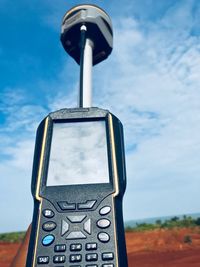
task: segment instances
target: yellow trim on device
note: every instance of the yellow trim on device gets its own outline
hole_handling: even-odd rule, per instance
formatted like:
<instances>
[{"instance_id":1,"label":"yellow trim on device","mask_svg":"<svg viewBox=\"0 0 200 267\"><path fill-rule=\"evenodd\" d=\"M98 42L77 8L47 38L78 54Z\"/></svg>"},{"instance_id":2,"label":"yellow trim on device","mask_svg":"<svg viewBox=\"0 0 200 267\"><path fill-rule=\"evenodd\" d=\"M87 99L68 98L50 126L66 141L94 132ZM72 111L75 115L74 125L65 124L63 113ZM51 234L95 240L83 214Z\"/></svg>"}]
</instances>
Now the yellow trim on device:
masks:
<instances>
[{"instance_id":1,"label":"yellow trim on device","mask_svg":"<svg viewBox=\"0 0 200 267\"><path fill-rule=\"evenodd\" d=\"M44 133L43 136L42 145L40 161L39 166L38 175L37 180L36 193L35 195L36 199L40 201L41 199L40 195L39 194L41 178L43 165L43 161L45 149L47 135L47 131L49 120L48 116L45 121Z\"/></svg>"},{"instance_id":2,"label":"yellow trim on device","mask_svg":"<svg viewBox=\"0 0 200 267\"><path fill-rule=\"evenodd\" d=\"M113 172L114 176L113 178L115 182L114 181L115 191L112 197L113 215L114 233L118 232L117 231L116 226L115 209L115 203L114 199L119 193L119 183L117 167L116 152L115 145L115 141L113 125L113 120L111 114L109 114L108 117L109 123L109 127L111 144L111 148L112 164ZM117 242L117 237L115 233L114 235L114 239L116 251L116 267L119 267L119 261L118 263L119 256Z\"/></svg>"},{"instance_id":3,"label":"yellow trim on device","mask_svg":"<svg viewBox=\"0 0 200 267\"><path fill-rule=\"evenodd\" d=\"M34 250L33 261L33 267L35 266L36 262L36 252L38 244L39 232L39 228L41 217L42 207L42 203L43 199L40 197L39 192L41 181L42 172L44 159L45 147L46 146L47 132L49 120L48 116L45 121L44 131L42 143L41 155L40 158L38 174L37 181L36 192L35 196L38 201L40 202L39 206L39 210L37 226L37 230Z\"/></svg>"}]
</instances>

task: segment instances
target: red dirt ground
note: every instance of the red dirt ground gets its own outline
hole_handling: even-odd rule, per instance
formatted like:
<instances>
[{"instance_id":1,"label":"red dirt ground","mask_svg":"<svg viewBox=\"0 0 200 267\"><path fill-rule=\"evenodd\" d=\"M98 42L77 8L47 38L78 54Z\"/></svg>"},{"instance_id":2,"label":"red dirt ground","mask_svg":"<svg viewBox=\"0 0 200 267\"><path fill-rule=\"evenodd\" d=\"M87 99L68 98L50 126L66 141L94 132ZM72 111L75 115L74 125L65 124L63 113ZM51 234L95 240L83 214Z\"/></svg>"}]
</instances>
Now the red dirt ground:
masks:
<instances>
[{"instance_id":1,"label":"red dirt ground","mask_svg":"<svg viewBox=\"0 0 200 267\"><path fill-rule=\"evenodd\" d=\"M126 234L127 246L128 253L129 267L200 267L200 228L194 229L184 229L162 230L157 230L142 232L134 232ZM20 244L18 243L11 244L9 243L0 243L0 267L9 267L12 260L15 255ZM185 236L190 236L192 243L184 243Z\"/></svg>"}]
</instances>

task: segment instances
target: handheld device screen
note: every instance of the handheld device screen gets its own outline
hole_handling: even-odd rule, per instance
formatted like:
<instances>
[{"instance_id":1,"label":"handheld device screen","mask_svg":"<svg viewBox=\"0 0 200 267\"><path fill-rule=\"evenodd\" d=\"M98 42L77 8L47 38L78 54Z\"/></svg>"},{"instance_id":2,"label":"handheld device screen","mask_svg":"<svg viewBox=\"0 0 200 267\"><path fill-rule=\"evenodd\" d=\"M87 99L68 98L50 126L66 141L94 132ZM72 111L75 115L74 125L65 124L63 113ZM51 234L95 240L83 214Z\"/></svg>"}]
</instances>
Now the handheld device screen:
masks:
<instances>
[{"instance_id":1,"label":"handheld device screen","mask_svg":"<svg viewBox=\"0 0 200 267\"><path fill-rule=\"evenodd\" d=\"M47 186L52 186L84 184L109 183L108 159L107 150L106 125L104 121L98 120L100 121L91 121L67 123L53 123L53 129L49 165L47 181Z\"/></svg>"}]
</instances>

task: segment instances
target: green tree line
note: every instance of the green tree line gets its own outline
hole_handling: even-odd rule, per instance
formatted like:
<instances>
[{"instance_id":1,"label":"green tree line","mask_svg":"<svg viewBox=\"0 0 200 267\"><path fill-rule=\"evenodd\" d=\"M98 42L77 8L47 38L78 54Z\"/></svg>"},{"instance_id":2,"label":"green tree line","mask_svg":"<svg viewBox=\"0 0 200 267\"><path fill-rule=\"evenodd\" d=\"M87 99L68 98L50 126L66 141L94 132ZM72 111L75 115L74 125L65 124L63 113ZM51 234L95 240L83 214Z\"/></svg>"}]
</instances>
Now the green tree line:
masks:
<instances>
[{"instance_id":1,"label":"green tree line","mask_svg":"<svg viewBox=\"0 0 200 267\"><path fill-rule=\"evenodd\" d=\"M188 227L200 227L200 217L195 219L190 216L187 216L185 215L181 218L175 216L170 219L164 221L160 220L158 220L154 223L137 223L135 227L127 226L126 229L127 232L134 231L141 231L158 229L162 229L166 228L169 229L177 227L179 228Z\"/></svg>"}]
</instances>

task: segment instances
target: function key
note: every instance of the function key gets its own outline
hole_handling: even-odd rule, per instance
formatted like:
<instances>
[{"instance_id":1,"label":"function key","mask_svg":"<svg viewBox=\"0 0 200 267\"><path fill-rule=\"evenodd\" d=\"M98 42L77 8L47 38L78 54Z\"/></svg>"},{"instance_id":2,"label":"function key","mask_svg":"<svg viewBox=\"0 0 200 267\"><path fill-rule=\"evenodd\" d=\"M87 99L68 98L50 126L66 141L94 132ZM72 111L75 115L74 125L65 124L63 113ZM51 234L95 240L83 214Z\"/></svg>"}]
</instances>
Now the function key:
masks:
<instances>
[{"instance_id":1,"label":"function key","mask_svg":"<svg viewBox=\"0 0 200 267\"><path fill-rule=\"evenodd\" d=\"M82 245L80 244L71 244L70 247L70 251L81 251L82 249Z\"/></svg>"},{"instance_id":2,"label":"function key","mask_svg":"<svg viewBox=\"0 0 200 267\"><path fill-rule=\"evenodd\" d=\"M96 200L89 200L84 203L79 203L78 205L78 209L82 210L85 209L92 209L96 202Z\"/></svg>"},{"instance_id":3,"label":"function key","mask_svg":"<svg viewBox=\"0 0 200 267\"><path fill-rule=\"evenodd\" d=\"M54 242L55 238L53 235L48 235L43 238L42 243L44 246L48 246L52 244Z\"/></svg>"},{"instance_id":4,"label":"function key","mask_svg":"<svg viewBox=\"0 0 200 267\"><path fill-rule=\"evenodd\" d=\"M44 217L49 218L53 218L55 214L54 213L53 211L49 209L44 209L46 210L42 210L44 211L42 212Z\"/></svg>"},{"instance_id":5,"label":"function key","mask_svg":"<svg viewBox=\"0 0 200 267\"><path fill-rule=\"evenodd\" d=\"M101 219L97 222L97 226L100 228L108 228L110 226L111 222L107 219Z\"/></svg>"},{"instance_id":6,"label":"function key","mask_svg":"<svg viewBox=\"0 0 200 267\"><path fill-rule=\"evenodd\" d=\"M88 251L93 250L97 250L97 243L87 243L85 247L86 250Z\"/></svg>"},{"instance_id":7,"label":"function key","mask_svg":"<svg viewBox=\"0 0 200 267\"><path fill-rule=\"evenodd\" d=\"M69 203L65 201L60 201L62 202L58 202L58 204L62 211L63 210L75 210L76 208L76 204L72 203Z\"/></svg>"},{"instance_id":8,"label":"function key","mask_svg":"<svg viewBox=\"0 0 200 267\"><path fill-rule=\"evenodd\" d=\"M63 255L57 255L53 257L53 262L56 263L64 263L66 259L67 258Z\"/></svg>"},{"instance_id":9,"label":"function key","mask_svg":"<svg viewBox=\"0 0 200 267\"><path fill-rule=\"evenodd\" d=\"M102 256L102 260L105 261L113 260L114 258L114 254L110 252L108 253L103 253Z\"/></svg>"},{"instance_id":10,"label":"function key","mask_svg":"<svg viewBox=\"0 0 200 267\"><path fill-rule=\"evenodd\" d=\"M54 250L56 252L65 252L66 250L66 245L64 244L58 244L60 245L55 245Z\"/></svg>"},{"instance_id":11,"label":"function key","mask_svg":"<svg viewBox=\"0 0 200 267\"><path fill-rule=\"evenodd\" d=\"M103 264L102 267L114 267L114 264Z\"/></svg>"},{"instance_id":12,"label":"function key","mask_svg":"<svg viewBox=\"0 0 200 267\"><path fill-rule=\"evenodd\" d=\"M105 207L101 208L99 212L101 216L102 215L103 216L108 214L109 212L110 214L111 208L110 206L103 206Z\"/></svg>"},{"instance_id":13,"label":"function key","mask_svg":"<svg viewBox=\"0 0 200 267\"><path fill-rule=\"evenodd\" d=\"M49 262L49 257L47 256L39 256L37 259L37 263L40 264L48 264Z\"/></svg>"},{"instance_id":14,"label":"function key","mask_svg":"<svg viewBox=\"0 0 200 267\"><path fill-rule=\"evenodd\" d=\"M81 254L78 254L74 255L70 255L70 262L72 263L77 262L81 262L82 258Z\"/></svg>"},{"instance_id":15,"label":"function key","mask_svg":"<svg viewBox=\"0 0 200 267\"><path fill-rule=\"evenodd\" d=\"M106 233L102 232L98 234L98 238L101 242L105 243L109 242L110 238L110 236Z\"/></svg>"},{"instance_id":16,"label":"function key","mask_svg":"<svg viewBox=\"0 0 200 267\"><path fill-rule=\"evenodd\" d=\"M45 231L49 232L54 230L56 227L57 226L55 222L49 221L47 222L42 225L42 229Z\"/></svg>"},{"instance_id":17,"label":"function key","mask_svg":"<svg viewBox=\"0 0 200 267\"><path fill-rule=\"evenodd\" d=\"M86 254L86 261L97 261L98 260L98 256L97 253L93 253L91 254Z\"/></svg>"}]
</instances>

